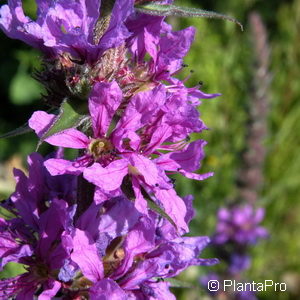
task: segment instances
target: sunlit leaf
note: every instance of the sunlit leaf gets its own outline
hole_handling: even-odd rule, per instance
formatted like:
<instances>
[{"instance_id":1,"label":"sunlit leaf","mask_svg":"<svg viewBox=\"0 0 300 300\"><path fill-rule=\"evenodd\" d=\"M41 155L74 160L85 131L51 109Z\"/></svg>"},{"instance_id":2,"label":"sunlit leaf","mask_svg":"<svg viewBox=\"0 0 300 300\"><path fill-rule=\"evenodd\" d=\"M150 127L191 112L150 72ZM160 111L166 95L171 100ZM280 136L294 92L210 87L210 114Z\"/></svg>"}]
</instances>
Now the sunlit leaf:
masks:
<instances>
[{"instance_id":1,"label":"sunlit leaf","mask_svg":"<svg viewBox=\"0 0 300 300\"><path fill-rule=\"evenodd\" d=\"M49 127L49 128L46 132L41 138L38 147L46 138L51 136L66 129L78 127L86 117L87 110L87 106L78 106L75 102L75 104L70 101L69 99L65 99L61 105L59 112L54 121Z\"/></svg>"},{"instance_id":2,"label":"sunlit leaf","mask_svg":"<svg viewBox=\"0 0 300 300\"><path fill-rule=\"evenodd\" d=\"M157 213L162 217L166 219L177 229L177 227L175 223L171 217L159 206L151 199L148 197L147 196L146 200L149 208Z\"/></svg>"},{"instance_id":3,"label":"sunlit leaf","mask_svg":"<svg viewBox=\"0 0 300 300\"><path fill-rule=\"evenodd\" d=\"M241 23L235 19L229 16L214 12L210 11L208 11L196 8L182 7L177 6L173 5L167 5L147 3L147 4L136 5L136 9L141 12L147 14L159 16L167 16L190 17L195 17L214 18L226 20L233 22L240 26L241 30L243 30L243 27Z\"/></svg>"}]
</instances>

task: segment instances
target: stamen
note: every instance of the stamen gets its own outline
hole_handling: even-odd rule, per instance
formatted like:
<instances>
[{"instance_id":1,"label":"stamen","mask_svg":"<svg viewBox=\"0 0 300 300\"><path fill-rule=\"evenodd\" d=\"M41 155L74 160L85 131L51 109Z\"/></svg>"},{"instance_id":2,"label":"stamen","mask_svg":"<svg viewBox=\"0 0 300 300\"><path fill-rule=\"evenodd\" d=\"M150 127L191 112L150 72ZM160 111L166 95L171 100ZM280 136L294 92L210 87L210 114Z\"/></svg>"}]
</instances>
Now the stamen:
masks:
<instances>
[{"instance_id":1,"label":"stamen","mask_svg":"<svg viewBox=\"0 0 300 300\"><path fill-rule=\"evenodd\" d=\"M113 149L112 145L109 140L108 140L104 138L100 139L92 139L88 147L88 150L95 160L97 160L102 156L106 154L110 154Z\"/></svg>"}]
</instances>

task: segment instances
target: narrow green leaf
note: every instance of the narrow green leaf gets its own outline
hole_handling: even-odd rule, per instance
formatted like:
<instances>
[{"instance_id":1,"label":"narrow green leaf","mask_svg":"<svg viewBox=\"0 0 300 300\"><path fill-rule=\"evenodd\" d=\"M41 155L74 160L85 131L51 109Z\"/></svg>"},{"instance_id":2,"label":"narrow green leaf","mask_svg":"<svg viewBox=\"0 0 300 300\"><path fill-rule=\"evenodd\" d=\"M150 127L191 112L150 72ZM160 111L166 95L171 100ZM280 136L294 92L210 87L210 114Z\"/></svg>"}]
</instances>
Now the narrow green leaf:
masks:
<instances>
[{"instance_id":1,"label":"narrow green leaf","mask_svg":"<svg viewBox=\"0 0 300 300\"><path fill-rule=\"evenodd\" d=\"M147 3L149 4L145 4L137 5L135 8L140 12L147 14L159 16L167 16L190 17L195 17L214 18L226 20L233 22L240 26L240 27L243 32L243 26L240 22L233 18L229 16L213 12L200 9L194 8L181 7L173 5L167 5L155 4Z\"/></svg>"},{"instance_id":2,"label":"narrow green leaf","mask_svg":"<svg viewBox=\"0 0 300 300\"><path fill-rule=\"evenodd\" d=\"M162 217L168 220L176 229L177 231L177 227L175 223L171 217L159 206L149 197L146 197L146 200L149 208L157 213Z\"/></svg>"},{"instance_id":3,"label":"narrow green leaf","mask_svg":"<svg viewBox=\"0 0 300 300\"><path fill-rule=\"evenodd\" d=\"M51 136L66 129L78 127L86 117L87 109L87 107L83 109L73 104L69 99L65 99L62 103L59 110L59 113L56 117L53 123L51 124L46 132L41 138L39 142L38 146L38 148L41 144L46 138Z\"/></svg>"},{"instance_id":4,"label":"narrow green leaf","mask_svg":"<svg viewBox=\"0 0 300 300\"><path fill-rule=\"evenodd\" d=\"M27 123L22 126L13 130L8 132L1 135L0 134L0 139L4 138L8 138L17 136L25 134L32 131L32 130L33 129L29 128L28 123Z\"/></svg>"}]
</instances>

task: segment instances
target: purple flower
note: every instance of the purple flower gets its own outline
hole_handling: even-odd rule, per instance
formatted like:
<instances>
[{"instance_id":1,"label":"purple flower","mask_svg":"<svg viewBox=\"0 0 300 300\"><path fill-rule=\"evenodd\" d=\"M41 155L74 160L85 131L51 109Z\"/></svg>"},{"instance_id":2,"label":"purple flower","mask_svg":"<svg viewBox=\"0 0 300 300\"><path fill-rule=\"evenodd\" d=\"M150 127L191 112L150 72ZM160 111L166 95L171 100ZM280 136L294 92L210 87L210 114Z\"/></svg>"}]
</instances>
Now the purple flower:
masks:
<instances>
[{"instance_id":1,"label":"purple flower","mask_svg":"<svg viewBox=\"0 0 300 300\"><path fill-rule=\"evenodd\" d=\"M109 24L103 35L99 38L99 42L94 40L94 32L97 21L101 12L100 7L101 1L80 0L80 1L71 0L66 2L62 0L55 1L53 0L49 1L43 0L37 1L38 8L36 22L24 15L21 0L9 0L7 5L3 5L0 9L0 27L9 37L21 40L30 45L41 50L49 57L56 57L60 54L66 52L77 58L83 58L90 62L94 62L103 54L105 50L121 45L130 34L124 24L127 17L133 13L134 0L117 0L113 8Z\"/></svg>"},{"instance_id":2,"label":"purple flower","mask_svg":"<svg viewBox=\"0 0 300 300\"><path fill-rule=\"evenodd\" d=\"M191 27L185 29L177 32L172 32L171 26L165 23L163 18L144 15L136 15L131 17L127 23L128 28L133 33L128 42L129 48L131 52L134 56L134 60L139 62L141 67L143 66L148 69L148 74L151 74L156 80L169 79L170 75L182 68L182 59L187 53L194 38L195 29ZM144 60L146 53L150 54L151 58L149 63L145 65Z\"/></svg>"},{"instance_id":3,"label":"purple flower","mask_svg":"<svg viewBox=\"0 0 300 300\"><path fill-rule=\"evenodd\" d=\"M156 234L161 227L168 226L168 223L161 223L153 213L150 217L141 217L138 223L135 224L127 234L125 239L115 238L107 247L104 255L97 249L94 238L89 229L85 230L76 229L73 239L73 251L71 255L72 261L76 263L84 276L90 281L90 291L91 299L123 299L127 299L131 297L134 299L139 299L143 297L151 299L167 299L171 295L168 289L168 284L159 282L156 278L167 278L175 276L191 265L210 265L214 264L218 261L214 259L202 259L197 257L210 240L206 237L180 237L178 235L169 241L162 236Z\"/></svg>"},{"instance_id":4,"label":"purple flower","mask_svg":"<svg viewBox=\"0 0 300 300\"><path fill-rule=\"evenodd\" d=\"M19 170L15 170L15 174L17 181L16 192L2 206L11 212L12 218L6 220L0 219L0 248L1 268L9 262L16 262L26 266L27 272L12 278L4 279L0 282L1 290L0 297L6 297L5 299L18 295L17 299L33 299L33 295L42 286L42 293L39 295L40 299L51 299L57 292L61 286L60 282L56 279L55 274L63 265L66 258L69 257L69 249L64 241L68 236L70 232L70 226L74 213L74 207L70 207L60 196L63 195L62 190L58 192L53 189L51 192L47 188L47 172L43 166L43 160L38 154L34 153L28 159L30 169L28 178ZM60 176L59 179L64 183L64 178Z\"/></svg>"},{"instance_id":5,"label":"purple flower","mask_svg":"<svg viewBox=\"0 0 300 300\"><path fill-rule=\"evenodd\" d=\"M258 225L263 219L264 215L264 211L261 207L255 211L252 206L248 205L244 206L236 206L229 209L225 208L220 208L218 215L218 222L215 237L214 235L213 242L216 244L223 244L229 242L233 242L242 245L255 244L259 238L266 238L268 234L265 228Z\"/></svg>"},{"instance_id":6,"label":"purple flower","mask_svg":"<svg viewBox=\"0 0 300 300\"><path fill-rule=\"evenodd\" d=\"M217 259L203 259L198 257L210 241L208 237L183 237L194 214L191 195L182 199L177 195L170 175L178 173L190 179L201 180L210 177L212 173L198 174L204 154L205 141L200 140L189 143L189 135L208 129L200 119L197 107L202 99L215 97L219 94L205 94L196 87L188 88L173 76L182 69L183 58L187 53L194 38L195 29L189 28L174 33L164 19L134 12L133 7L135 1L39 0L36 21L31 20L24 15L21 0L10 0L0 8L0 27L9 36L23 41L43 51L46 56L45 70L39 74L40 80L45 83L49 102L59 107L62 101L75 105L77 100L88 107L88 113L78 127L68 128L48 137L49 129L61 121L60 117L41 111L34 112L28 124L43 141L55 146L80 150L77 159L69 160L57 154L44 160L35 153L30 158L30 169L28 179L21 171L15 171L17 182L16 191L4 205L14 216L11 220L0 219L1 251L2 265L12 261L27 265L27 272L15 278L2 281L1 286L7 297L50 299L54 297L103 299L175 299L164 279L176 276L191 265L208 266L217 263ZM166 218L149 208L154 203L167 214ZM111 11L106 10L109 3L114 4ZM83 184L91 188L86 191ZM77 212L75 202L79 208Z\"/></svg>"},{"instance_id":7,"label":"purple flower","mask_svg":"<svg viewBox=\"0 0 300 300\"><path fill-rule=\"evenodd\" d=\"M87 231L96 242L98 246L97 248L101 253L105 253L106 246L114 239L126 235L138 221L141 215L135 208L133 203L121 197L117 197L98 205L94 203L82 214L76 223L76 227L83 231Z\"/></svg>"},{"instance_id":8,"label":"purple flower","mask_svg":"<svg viewBox=\"0 0 300 300\"><path fill-rule=\"evenodd\" d=\"M251 263L251 259L249 255L244 254L232 253L230 257L229 265L228 270L230 274L236 274L240 273L249 268Z\"/></svg>"},{"instance_id":9,"label":"purple flower","mask_svg":"<svg viewBox=\"0 0 300 300\"><path fill-rule=\"evenodd\" d=\"M71 174L78 175L82 173L85 179L97 186L95 197L96 203L100 203L114 196L123 195L121 188L122 183L126 177L130 179L135 197L135 206L141 213L148 214L148 208L142 190L146 191L149 195L153 195L154 199L176 223L181 230L188 231L184 218L186 208L181 198L177 196L170 179L166 176L166 172L173 173L178 172L187 177L199 180L212 176L212 173L202 174L192 173L200 167L199 160L203 159L204 155L203 148L205 141L194 142L189 145L180 139L187 136L187 124L190 110L195 108L172 92L169 96L164 86L160 85L150 91L139 93L132 98L114 129L109 133L113 120L122 101L122 93L116 82L110 83L96 83L89 99L89 107L94 135L90 137L75 129L68 129L46 138L47 142L53 145L78 149L85 149L85 154L74 161L70 161L62 159L50 159L45 162L46 167L52 175ZM44 112L35 112L28 123L32 127L40 137L55 117ZM178 105L178 116L170 115L174 109L168 109L174 100ZM168 151L170 154L161 154L161 150ZM190 105L190 109L186 109L186 105ZM190 124L198 124L192 120ZM153 160L154 155L159 157Z\"/></svg>"},{"instance_id":10,"label":"purple flower","mask_svg":"<svg viewBox=\"0 0 300 300\"><path fill-rule=\"evenodd\" d=\"M44 299L51 299L57 292L62 285L55 279L55 274L63 265L64 259L69 256L69 252L62 242L63 236L68 234L62 234L67 228L67 222L70 217L70 213L66 204L63 200L53 200L48 210L41 214L36 226L36 231L22 220L17 218L7 221L2 220L1 230L0 234L1 248L6 250L0 252L3 266L10 261L16 262L26 266L27 272L14 278L10 278L0 281L1 291L0 296L8 298L17 294L19 299L32 299L36 291L41 287L43 291L40 295ZM56 220L55 224L52 220Z\"/></svg>"},{"instance_id":11,"label":"purple flower","mask_svg":"<svg viewBox=\"0 0 300 300\"><path fill-rule=\"evenodd\" d=\"M244 290L246 291L240 291L236 292L234 296L235 296L234 299L237 300L257 300L256 293L254 291L248 290Z\"/></svg>"}]
</instances>

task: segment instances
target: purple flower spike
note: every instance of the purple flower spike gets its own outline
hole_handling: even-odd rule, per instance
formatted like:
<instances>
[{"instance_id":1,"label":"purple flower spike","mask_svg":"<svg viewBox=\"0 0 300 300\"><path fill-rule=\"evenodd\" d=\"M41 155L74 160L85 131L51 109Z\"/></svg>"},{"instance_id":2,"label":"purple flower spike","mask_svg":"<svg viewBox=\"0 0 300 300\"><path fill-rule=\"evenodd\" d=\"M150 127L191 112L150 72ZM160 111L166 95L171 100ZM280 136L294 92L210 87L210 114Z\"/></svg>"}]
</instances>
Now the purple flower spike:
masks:
<instances>
[{"instance_id":1,"label":"purple flower spike","mask_svg":"<svg viewBox=\"0 0 300 300\"><path fill-rule=\"evenodd\" d=\"M218 259L204 259L199 256L211 240L207 237L187 237L190 222L194 215L193 196L181 197L177 194L172 176L178 173L189 179L203 180L213 175L212 173L199 174L206 142L202 140L190 141L190 135L208 129L200 118L197 106L205 99L214 98L220 94L207 94L199 90L199 86L185 87L188 78L182 81L174 77L184 66L183 61L195 36L195 29L191 27L175 32L162 18L139 13L135 7L150 1L118 0L37 0L37 15L35 21L24 15L21 0L8 0L8 4L0 7L0 27L9 37L21 40L45 53L43 68L35 77L46 86L45 100L56 115L40 111L34 112L28 123L42 141L59 147L56 153L43 159L37 152L29 156L29 176L18 170L13 171L17 182L16 191L1 206L10 212L12 218L0 219L0 267L14 261L25 266L25 273L0 281L0 299L64 299L125 300L129 299L174 300L167 279L176 276L191 266L209 266L217 263ZM220 225L215 240L235 241L241 244L254 242L265 233L258 225L264 213L246 209L220 212ZM232 257L232 273L246 267L246 258L241 256ZM63 148L77 149L77 157L69 160ZM173 0L164 0L160 4L170 4ZM243 239L244 231L248 237Z\"/></svg>"},{"instance_id":2,"label":"purple flower spike","mask_svg":"<svg viewBox=\"0 0 300 300\"><path fill-rule=\"evenodd\" d=\"M96 232L90 224L85 223L84 219L89 215L92 223L98 223L92 215L92 211L97 212L96 207L93 208L80 222L82 227L84 223L87 225L85 231L76 229L72 238L73 250L71 257L72 261L76 263L78 267L78 280L86 280L86 286L85 291L89 286L90 299L175 299L169 290L169 284L156 279L159 278L167 278L175 276L188 267L192 265L211 265L219 262L215 259L202 259L198 257L210 240L206 237L181 237L177 234L174 238L170 240L156 234L165 230L161 229L169 223L161 222L152 212L149 217L141 216L134 226L132 226L125 236L116 236L107 243L105 252L97 247L95 242L97 238ZM116 205L120 204L117 200Z\"/></svg>"}]
</instances>

